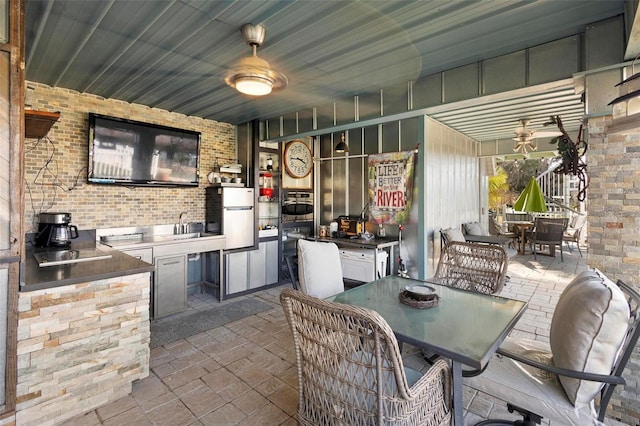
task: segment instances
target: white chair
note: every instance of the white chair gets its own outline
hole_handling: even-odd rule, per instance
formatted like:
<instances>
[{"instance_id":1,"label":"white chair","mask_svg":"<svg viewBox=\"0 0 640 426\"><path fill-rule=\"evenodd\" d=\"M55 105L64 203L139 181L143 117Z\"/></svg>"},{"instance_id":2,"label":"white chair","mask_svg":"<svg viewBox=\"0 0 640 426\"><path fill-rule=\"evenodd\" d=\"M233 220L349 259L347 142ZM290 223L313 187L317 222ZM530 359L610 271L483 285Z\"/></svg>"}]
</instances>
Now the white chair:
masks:
<instances>
[{"instance_id":1,"label":"white chair","mask_svg":"<svg viewBox=\"0 0 640 426\"><path fill-rule=\"evenodd\" d=\"M508 402L509 412L518 411L524 418L515 422L504 420L487 420L477 425L505 424L538 425L543 417L556 424L583 426L603 420L615 386L625 383L622 373L638 339L640 318L640 295L621 281L615 284L609 280L598 270L582 272L566 287L559 300L552 318L549 344L537 341L509 338L503 343L485 371L480 375L466 380L467 385ZM595 411L595 397L599 397L599 411Z\"/></svg>"},{"instance_id":2,"label":"white chair","mask_svg":"<svg viewBox=\"0 0 640 426\"><path fill-rule=\"evenodd\" d=\"M298 278L300 290L304 293L319 298L325 298L344 291L344 284L339 251L337 245L333 243L310 241L299 239L297 243L298 273Z\"/></svg>"},{"instance_id":3,"label":"white chair","mask_svg":"<svg viewBox=\"0 0 640 426\"><path fill-rule=\"evenodd\" d=\"M586 223L587 216L583 214L576 214L572 216L572 217L563 235L563 241L565 241L570 251L572 250L571 246L569 242L575 243L579 251L580 256L582 257L582 254L580 246L581 232Z\"/></svg>"}]
</instances>

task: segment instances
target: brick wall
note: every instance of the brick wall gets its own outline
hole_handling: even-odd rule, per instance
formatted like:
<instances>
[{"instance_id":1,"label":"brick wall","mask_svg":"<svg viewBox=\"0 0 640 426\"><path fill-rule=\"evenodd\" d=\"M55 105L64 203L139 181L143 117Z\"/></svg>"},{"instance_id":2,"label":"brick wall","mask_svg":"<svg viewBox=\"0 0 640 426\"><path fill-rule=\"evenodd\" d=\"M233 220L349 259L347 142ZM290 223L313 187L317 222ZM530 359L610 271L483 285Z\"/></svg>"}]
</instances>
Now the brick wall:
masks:
<instances>
[{"instance_id":1,"label":"brick wall","mask_svg":"<svg viewBox=\"0 0 640 426\"><path fill-rule=\"evenodd\" d=\"M588 173L590 178L587 201L588 225L588 266L600 269L612 280L622 279L640 291L640 127L635 131L620 133L611 133L612 116L590 118L588 123L589 139L589 148L587 152ZM621 390L620 386L612 399L612 406L607 413L610 417L620 419L624 424L637 425L640 421L640 389L637 384L640 373L640 348L637 346L624 374L628 384Z\"/></svg>"},{"instance_id":2,"label":"brick wall","mask_svg":"<svg viewBox=\"0 0 640 426\"><path fill-rule=\"evenodd\" d=\"M212 170L216 160L221 164L236 162L236 129L233 125L170 112L163 110L58 88L52 88L46 85L28 82L27 108L60 113L60 119L48 133L47 138L25 140L25 225L28 232L37 230L38 212L71 212L72 223L82 229L168 224L177 222L179 213L186 210L188 221L204 221L204 195L208 172ZM88 142L88 112L96 113L201 132L200 165L200 186L196 188L159 188L139 187L131 188L107 185L87 184Z\"/></svg>"},{"instance_id":3,"label":"brick wall","mask_svg":"<svg viewBox=\"0 0 640 426\"><path fill-rule=\"evenodd\" d=\"M19 299L17 405L16 410L16 423L22 425L52 425L128 395L133 381L149 375L150 338L149 308L150 294L150 272L134 275L48 289L21 293Z\"/></svg>"}]
</instances>

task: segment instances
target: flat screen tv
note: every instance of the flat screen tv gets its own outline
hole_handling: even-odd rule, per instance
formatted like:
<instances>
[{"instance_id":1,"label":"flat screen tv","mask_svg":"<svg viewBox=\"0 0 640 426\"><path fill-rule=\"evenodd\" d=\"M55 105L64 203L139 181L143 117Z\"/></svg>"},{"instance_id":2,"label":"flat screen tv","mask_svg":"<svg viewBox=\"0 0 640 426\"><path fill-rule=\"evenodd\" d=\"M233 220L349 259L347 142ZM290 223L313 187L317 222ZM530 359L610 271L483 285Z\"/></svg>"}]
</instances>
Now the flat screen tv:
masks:
<instances>
[{"instance_id":1,"label":"flat screen tv","mask_svg":"<svg viewBox=\"0 0 640 426\"><path fill-rule=\"evenodd\" d=\"M151 124L92 113L89 113L89 146L88 183L113 184L129 186L139 185L148 186L197 186L199 182L198 168L199 160L200 133L198 132Z\"/></svg>"}]
</instances>

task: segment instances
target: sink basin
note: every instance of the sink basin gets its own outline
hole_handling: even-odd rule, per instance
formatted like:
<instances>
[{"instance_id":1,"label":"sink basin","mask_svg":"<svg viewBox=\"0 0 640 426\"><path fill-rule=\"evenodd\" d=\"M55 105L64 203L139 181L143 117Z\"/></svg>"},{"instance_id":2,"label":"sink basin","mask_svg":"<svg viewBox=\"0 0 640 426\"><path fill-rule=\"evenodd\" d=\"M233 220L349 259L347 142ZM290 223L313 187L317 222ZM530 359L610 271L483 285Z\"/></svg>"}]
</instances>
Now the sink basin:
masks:
<instances>
[{"instance_id":1,"label":"sink basin","mask_svg":"<svg viewBox=\"0 0 640 426\"><path fill-rule=\"evenodd\" d=\"M187 239L198 238L205 235L205 234L198 232L193 233L177 234L162 236L164 237L168 240L180 240Z\"/></svg>"}]
</instances>

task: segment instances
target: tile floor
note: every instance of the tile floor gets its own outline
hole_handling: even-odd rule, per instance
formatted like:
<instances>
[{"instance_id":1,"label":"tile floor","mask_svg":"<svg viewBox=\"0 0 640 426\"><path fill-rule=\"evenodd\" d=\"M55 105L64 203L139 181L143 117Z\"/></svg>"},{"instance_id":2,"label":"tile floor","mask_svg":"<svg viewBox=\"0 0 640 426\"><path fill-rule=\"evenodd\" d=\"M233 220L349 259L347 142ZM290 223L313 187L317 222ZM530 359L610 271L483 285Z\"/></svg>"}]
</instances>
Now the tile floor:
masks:
<instances>
[{"instance_id":1,"label":"tile floor","mask_svg":"<svg viewBox=\"0 0 640 426\"><path fill-rule=\"evenodd\" d=\"M149 377L134 383L132 392L129 396L70 420L65 424L74 426L111 425L294 425L297 402L297 381L294 355L288 327L278 301L280 288L274 288L242 297L257 298L272 305L274 309L151 350L151 371ZM586 269L585 259L579 256L576 249L571 253L565 252L564 262L560 262L559 254L554 258L539 255L536 261L532 255L519 255L512 259L509 268L510 280L501 295L529 302L529 308L514 330L514 334L548 341L548 329L555 304L564 287L576 273ZM505 410L507 405L467 388L464 397L466 411L464 424L471 425L485 418L515 418ZM408 365L423 370L428 368L415 348L405 344L403 356ZM190 296L189 309L203 309L219 302L207 295Z\"/></svg>"}]
</instances>

